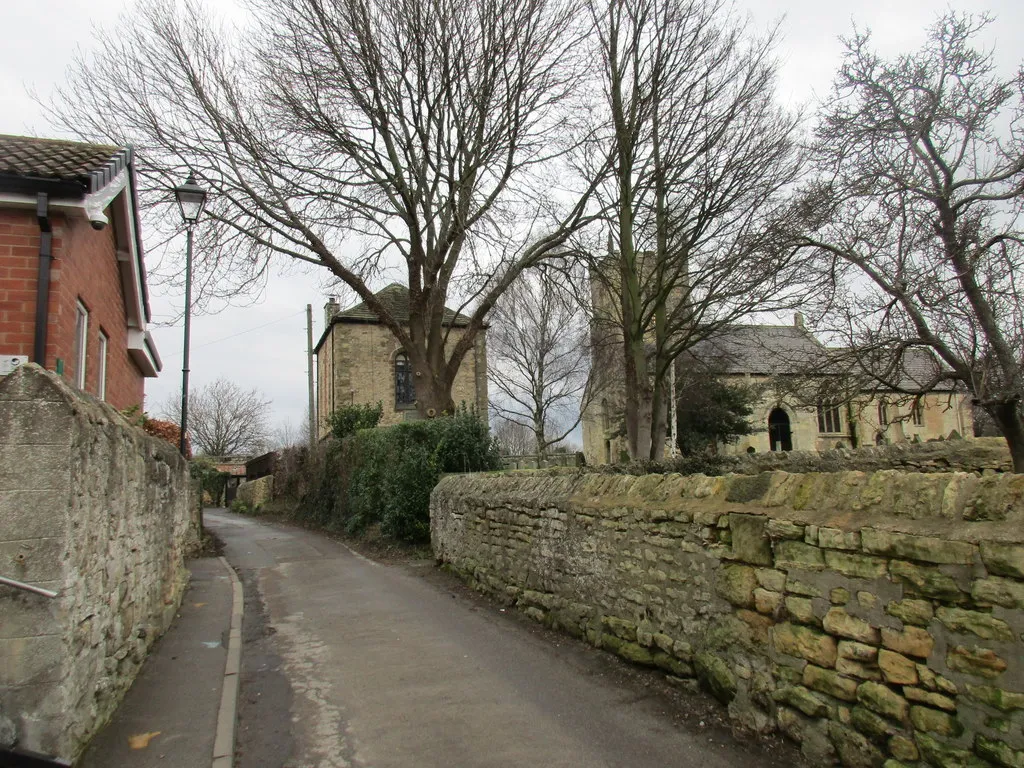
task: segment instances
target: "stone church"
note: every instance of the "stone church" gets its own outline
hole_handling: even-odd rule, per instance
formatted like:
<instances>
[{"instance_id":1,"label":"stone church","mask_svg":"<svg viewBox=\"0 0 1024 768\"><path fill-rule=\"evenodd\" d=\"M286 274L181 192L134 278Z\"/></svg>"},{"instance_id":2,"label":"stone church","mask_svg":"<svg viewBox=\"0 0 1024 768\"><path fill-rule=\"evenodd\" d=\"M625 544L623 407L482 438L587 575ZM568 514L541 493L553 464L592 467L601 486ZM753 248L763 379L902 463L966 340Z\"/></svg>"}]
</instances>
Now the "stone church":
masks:
<instances>
[{"instance_id":1,"label":"stone church","mask_svg":"<svg viewBox=\"0 0 1024 768\"><path fill-rule=\"evenodd\" d=\"M343 311L333 297L325 306L325 330L314 348L317 362L317 393L318 439L324 439L329 433L328 417L337 408L354 404L383 404L382 427L418 417L414 374L408 358L393 334L363 302ZM473 346L463 359L453 385L453 399L456 405L466 404L486 416L488 409L486 349L486 332L483 328L477 335ZM394 283L374 294L403 325L407 325L409 316L409 290L404 286ZM465 332L469 318L445 307L444 322L449 331L448 343L453 346Z\"/></svg>"}]
</instances>

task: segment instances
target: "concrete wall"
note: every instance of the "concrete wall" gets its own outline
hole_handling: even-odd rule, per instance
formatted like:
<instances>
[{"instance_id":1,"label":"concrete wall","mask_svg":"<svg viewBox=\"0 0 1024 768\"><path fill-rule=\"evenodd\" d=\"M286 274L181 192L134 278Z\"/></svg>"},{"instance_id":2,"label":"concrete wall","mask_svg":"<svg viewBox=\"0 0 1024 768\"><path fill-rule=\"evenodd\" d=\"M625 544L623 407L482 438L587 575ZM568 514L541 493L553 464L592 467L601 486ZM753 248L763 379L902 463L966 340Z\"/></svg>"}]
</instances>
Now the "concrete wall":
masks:
<instances>
[{"instance_id":1,"label":"concrete wall","mask_svg":"<svg viewBox=\"0 0 1024 768\"><path fill-rule=\"evenodd\" d=\"M337 408L353 404L383 404L382 426L397 424L415 412L415 406L396 409L394 360L401 347L387 326L375 323L334 322L317 355L319 439L327 436L329 415ZM485 331L480 331L473 346L464 358L454 381L452 395L457 407L463 402L486 415L488 408ZM448 342L453 347L466 331L461 328L452 328Z\"/></svg>"},{"instance_id":2,"label":"concrete wall","mask_svg":"<svg viewBox=\"0 0 1024 768\"><path fill-rule=\"evenodd\" d=\"M169 626L188 578L183 559L198 543L199 519L191 495L188 466L171 445L131 426L110 407L80 395L55 375L30 364L0 381L0 574L60 592L55 600L0 586L0 711L15 722L22 747L72 759L112 712L134 678L151 644Z\"/></svg>"},{"instance_id":3,"label":"concrete wall","mask_svg":"<svg viewBox=\"0 0 1024 768\"><path fill-rule=\"evenodd\" d=\"M1024 758L1024 476L955 473L845 472L800 475L777 472L753 476L603 475L552 470L531 474L447 476L435 488L430 509L435 555L482 590L519 606L526 614L641 664L656 666L677 678L695 678L724 703L738 728L761 733L779 730L797 741L812 764L897 768L904 766L1020 766Z\"/></svg>"}]
</instances>

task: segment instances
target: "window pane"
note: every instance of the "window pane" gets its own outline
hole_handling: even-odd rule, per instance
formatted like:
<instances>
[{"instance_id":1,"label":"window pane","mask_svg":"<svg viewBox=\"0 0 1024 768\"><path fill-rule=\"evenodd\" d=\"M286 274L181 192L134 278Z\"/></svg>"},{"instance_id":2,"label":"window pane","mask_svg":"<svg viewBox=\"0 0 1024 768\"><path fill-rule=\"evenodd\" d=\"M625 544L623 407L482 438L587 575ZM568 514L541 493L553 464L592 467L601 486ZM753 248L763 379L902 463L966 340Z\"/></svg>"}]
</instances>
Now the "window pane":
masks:
<instances>
[{"instance_id":1,"label":"window pane","mask_svg":"<svg viewBox=\"0 0 1024 768\"><path fill-rule=\"evenodd\" d=\"M84 389L86 378L86 364L88 321L88 312L82 303L78 302L76 308L75 347L75 362L74 379L76 386Z\"/></svg>"},{"instance_id":2,"label":"window pane","mask_svg":"<svg viewBox=\"0 0 1024 768\"><path fill-rule=\"evenodd\" d=\"M108 337L101 331L99 337L98 375L97 392L98 399L105 400L105 392L107 368Z\"/></svg>"},{"instance_id":3,"label":"window pane","mask_svg":"<svg viewBox=\"0 0 1024 768\"><path fill-rule=\"evenodd\" d=\"M411 404L415 402L415 391L413 371L406 354L400 352L395 359L395 398L396 404Z\"/></svg>"}]
</instances>

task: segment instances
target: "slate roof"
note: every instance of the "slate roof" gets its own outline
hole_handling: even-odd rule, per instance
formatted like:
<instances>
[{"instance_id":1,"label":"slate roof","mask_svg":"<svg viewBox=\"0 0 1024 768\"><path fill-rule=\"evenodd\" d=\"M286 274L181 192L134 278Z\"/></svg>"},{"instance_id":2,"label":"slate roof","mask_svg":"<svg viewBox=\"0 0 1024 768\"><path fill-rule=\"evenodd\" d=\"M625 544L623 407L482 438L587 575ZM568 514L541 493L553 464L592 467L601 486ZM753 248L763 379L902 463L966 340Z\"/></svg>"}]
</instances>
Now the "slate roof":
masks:
<instances>
[{"instance_id":1,"label":"slate roof","mask_svg":"<svg viewBox=\"0 0 1024 768\"><path fill-rule=\"evenodd\" d=\"M750 325L729 327L716 337L701 342L694 347L694 354L713 369L728 374L776 375L809 372L824 372L828 362L828 351L805 329L795 326Z\"/></svg>"},{"instance_id":2,"label":"slate roof","mask_svg":"<svg viewBox=\"0 0 1024 768\"><path fill-rule=\"evenodd\" d=\"M95 192L103 188L131 161L131 150L114 146L59 140L7 135L0 134L0 176L8 187L13 182L21 182L22 186L32 183L46 182L62 184L66 192L82 194Z\"/></svg>"},{"instance_id":3,"label":"slate roof","mask_svg":"<svg viewBox=\"0 0 1024 768\"><path fill-rule=\"evenodd\" d=\"M387 308L399 323L405 324L409 323L409 288L393 282L373 295ZM349 322L365 322L380 323L379 319L374 312L367 307L365 303L361 303L349 309L341 312L334 316L334 321ZM458 327L467 326L470 322L470 318L445 307L442 321L444 325Z\"/></svg>"},{"instance_id":4,"label":"slate roof","mask_svg":"<svg viewBox=\"0 0 1024 768\"><path fill-rule=\"evenodd\" d=\"M770 376L792 374L842 375L857 365L849 349L828 348L821 344L806 329L796 326L731 326L714 338L700 342L693 350L694 355L716 372L727 374L745 374ZM913 391L933 382L937 373L943 369L938 360L925 348L912 348L905 351L897 382L899 389ZM930 391L943 391L957 389L953 381L943 381ZM883 389L888 388L877 381L873 384Z\"/></svg>"}]
</instances>

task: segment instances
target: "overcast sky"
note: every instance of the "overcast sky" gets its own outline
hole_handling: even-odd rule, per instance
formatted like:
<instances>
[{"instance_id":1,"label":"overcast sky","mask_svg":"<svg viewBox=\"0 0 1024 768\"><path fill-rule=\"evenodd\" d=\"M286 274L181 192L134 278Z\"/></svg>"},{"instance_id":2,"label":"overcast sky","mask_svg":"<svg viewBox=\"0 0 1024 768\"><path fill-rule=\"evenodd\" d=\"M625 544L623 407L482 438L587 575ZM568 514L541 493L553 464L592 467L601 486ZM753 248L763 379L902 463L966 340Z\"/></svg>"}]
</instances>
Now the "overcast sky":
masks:
<instances>
[{"instance_id":1,"label":"overcast sky","mask_svg":"<svg viewBox=\"0 0 1024 768\"><path fill-rule=\"evenodd\" d=\"M887 54L918 48L923 39L925 26L948 7L974 12L988 11L997 18L987 37L1002 68L1009 73L1022 60L1020 43L1024 36L1024 3L1019 0L961 0L952 3L936 0L862 0L843 4L819 0L738 0L738 7L751 15L754 24L761 29L782 18L780 96L789 104L809 104L827 92L842 49L837 36L850 33L854 24L872 29L877 48ZM273 403L273 424L301 425L306 412L305 304L313 304L314 342L323 330L322 308L326 298L325 278L312 271L291 270L273 277L259 303L195 318L192 331L191 382L197 387L224 376L246 387L258 387ZM93 26L115 27L119 14L133 7L133 0L32 0L28 2L0 0L0 21L5 31L4 45L0 47L0 133L57 137L44 109L31 97L34 92L44 103L54 86L60 83L75 48L89 48ZM182 335L180 325L159 325L153 330L165 368L159 379L147 381L146 408L152 413L180 390ZM153 291L153 310L157 324L179 314L183 296ZM221 7L231 0L206 0Z\"/></svg>"}]
</instances>

